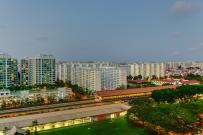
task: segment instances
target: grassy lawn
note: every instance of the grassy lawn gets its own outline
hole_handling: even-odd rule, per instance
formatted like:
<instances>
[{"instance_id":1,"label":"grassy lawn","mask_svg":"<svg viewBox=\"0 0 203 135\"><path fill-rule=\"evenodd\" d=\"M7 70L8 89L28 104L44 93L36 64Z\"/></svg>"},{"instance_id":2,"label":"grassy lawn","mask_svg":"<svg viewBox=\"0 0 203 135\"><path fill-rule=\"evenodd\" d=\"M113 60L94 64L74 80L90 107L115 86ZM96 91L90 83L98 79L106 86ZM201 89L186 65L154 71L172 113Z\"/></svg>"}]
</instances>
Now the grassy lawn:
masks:
<instances>
[{"instance_id":1,"label":"grassy lawn","mask_svg":"<svg viewBox=\"0 0 203 135\"><path fill-rule=\"evenodd\" d=\"M130 112L136 114L140 120L146 121L152 123L156 125L160 125L160 126L172 131L181 132L185 132L190 131L190 127L189 129L187 125L192 125L198 119L199 115L199 114L203 113L203 100L200 100L196 102L183 103L175 104L159 104L154 106L150 105L140 105L135 107L128 111L130 115Z\"/></svg>"},{"instance_id":2,"label":"grassy lawn","mask_svg":"<svg viewBox=\"0 0 203 135\"><path fill-rule=\"evenodd\" d=\"M129 125L125 119L126 118L118 118L111 121L111 120L102 121L93 123L90 123L82 125L78 125L76 126L63 128L50 130L41 132L40 131L39 135L154 135L145 129L141 128L136 128Z\"/></svg>"}]
</instances>

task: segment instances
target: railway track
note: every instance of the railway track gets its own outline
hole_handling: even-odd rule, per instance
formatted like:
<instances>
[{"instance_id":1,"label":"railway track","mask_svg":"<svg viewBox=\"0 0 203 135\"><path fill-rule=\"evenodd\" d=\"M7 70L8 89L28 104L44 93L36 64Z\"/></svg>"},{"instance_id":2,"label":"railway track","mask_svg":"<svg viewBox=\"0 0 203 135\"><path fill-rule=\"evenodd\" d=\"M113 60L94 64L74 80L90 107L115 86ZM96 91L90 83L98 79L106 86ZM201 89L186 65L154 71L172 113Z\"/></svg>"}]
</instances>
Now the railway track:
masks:
<instances>
[{"instance_id":1,"label":"railway track","mask_svg":"<svg viewBox=\"0 0 203 135\"><path fill-rule=\"evenodd\" d=\"M21 115L26 115L36 113L42 113L56 111L71 109L86 107L91 106L103 104L99 101L91 100L84 100L86 101L81 101L65 103L55 104L46 105L38 106L28 107L22 108L10 109L4 110L0 110L0 118L7 117L13 117Z\"/></svg>"},{"instance_id":2,"label":"railway track","mask_svg":"<svg viewBox=\"0 0 203 135\"><path fill-rule=\"evenodd\" d=\"M133 98L141 98L146 99L150 97L148 96L140 96L138 97L131 97L112 99L108 99L100 101L90 100L78 101L65 103L53 104L37 106L21 108L12 109L0 110L0 118L10 117L14 117L19 116L32 114L43 113L51 112L56 111L61 111L71 109L81 108L95 106L110 104L120 102L126 101L125 102Z\"/></svg>"}]
</instances>

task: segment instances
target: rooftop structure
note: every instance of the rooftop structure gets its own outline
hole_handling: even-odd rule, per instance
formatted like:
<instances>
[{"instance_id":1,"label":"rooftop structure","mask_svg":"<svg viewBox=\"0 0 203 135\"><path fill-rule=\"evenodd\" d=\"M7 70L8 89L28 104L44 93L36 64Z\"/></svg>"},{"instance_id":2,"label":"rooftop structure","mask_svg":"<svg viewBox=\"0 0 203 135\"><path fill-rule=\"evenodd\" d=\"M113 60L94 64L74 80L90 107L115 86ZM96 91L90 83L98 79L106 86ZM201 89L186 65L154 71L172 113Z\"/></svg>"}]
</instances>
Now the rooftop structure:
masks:
<instances>
[{"instance_id":1,"label":"rooftop structure","mask_svg":"<svg viewBox=\"0 0 203 135\"><path fill-rule=\"evenodd\" d=\"M169 86L160 86L154 87L140 88L136 88L124 90L109 90L101 91L97 92L97 95L103 99L110 97L122 96L126 96L130 95L128 96L133 95L131 96L141 95L148 94L155 90L159 90L169 88L175 89L175 88L180 85L171 85Z\"/></svg>"},{"instance_id":2,"label":"rooftop structure","mask_svg":"<svg viewBox=\"0 0 203 135\"><path fill-rule=\"evenodd\" d=\"M90 117L95 116L103 115L108 114L123 112L129 109L131 107L123 104L109 104L111 105L106 105L90 107L75 109L68 110L62 111L52 112L40 114L35 114L31 115L21 116L9 118L2 118L0 122L0 131L7 127L10 129L15 126L19 128L21 128L32 127L32 123L33 121L37 121L38 123L38 125L43 125L51 123L69 121L67 120L72 120Z\"/></svg>"}]
</instances>

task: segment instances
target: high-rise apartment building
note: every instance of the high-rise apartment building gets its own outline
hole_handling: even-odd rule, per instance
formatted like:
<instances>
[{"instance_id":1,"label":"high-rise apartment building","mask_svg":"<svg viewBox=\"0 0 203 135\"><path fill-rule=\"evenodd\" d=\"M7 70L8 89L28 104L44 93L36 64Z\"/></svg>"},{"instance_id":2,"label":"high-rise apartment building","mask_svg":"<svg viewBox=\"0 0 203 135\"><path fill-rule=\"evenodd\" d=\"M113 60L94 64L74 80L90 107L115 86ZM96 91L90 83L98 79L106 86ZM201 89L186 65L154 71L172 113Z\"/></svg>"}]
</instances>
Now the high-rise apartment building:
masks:
<instances>
[{"instance_id":1,"label":"high-rise apartment building","mask_svg":"<svg viewBox=\"0 0 203 135\"><path fill-rule=\"evenodd\" d=\"M104 90L113 90L122 86L126 87L127 85L127 80L126 78L127 74L125 69L117 67L103 67L96 69L100 72L101 78L101 89Z\"/></svg>"},{"instance_id":2,"label":"high-rise apartment building","mask_svg":"<svg viewBox=\"0 0 203 135\"><path fill-rule=\"evenodd\" d=\"M126 67L124 66L121 67L116 65L115 66L111 66L115 64L111 63L107 63L103 62L99 63L100 62L90 63L82 63L76 62L78 63L70 62L61 62L57 64L57 76L58 80L61 80L65 82L70 81L71 81L72 84L77 84L82 87L84 88L88 88L90 90L97 90L95 91L104 90L112 90L117 88L121 86L127 86L127 82L126 77L127 76Z\"/></svg>"},{"instance_id":3,"label":"high-rise apartment building","mask_svg":"<svg viewBox=\"0 0 203 135\"><path fill-rule=\"evenodd\" d=\"M100 73L96 68L86 67L72 67L71 70L71 82L72 84L76 84L81 87L86 88L91 91L100 91L101 89L101 77Z\"/></svg>"},{"instance_id":4,"label":"high-rise apartment building","mask_svg":"<svg viewBox=\"0 0 203 135\"><path fill-rule=\"evenodd\" d=\"M132 76L136 76L141 75L143 79L150 78L152 78L152 76L156 76L157 78L164 77L165 75L165 64L163 63L133 63L135 64L131 64L131 74Z\"/></svg>"},{"instance_id":5,"label":"high-rise apartment building","mask_svg":"<svg viewBox=\"0 0 203 135\"><path fill-rule=\"evenodd\" d=\"M19 83L18 74L18 63L17 59L13 58L10 56L6 54L0 54L0 87L4 88L11 87L9 86L15 85Z\"/></svg>"},{"instance_id":6,"label":"high-rise apartment building","mask_svg":"<svg viewBox=\"0 0 203 135\"><path fill-rule=\"evenodd\" d=\"M21 58L20 67L20 84L23 85L28 85L29 72L28 67L28 58L23 58L22 60Z\"/></svg>"},{"instance_id":7,"label":"high-rise apartment building","mask_svg":"<svg viewBox=\"0 0 203 135\"><path fill-rule=\"evenodd\" d=\"M64 62L59 62L61 63L57 63L56 66L56 80L60 80L64 82L72 81L71 80L71 68L74 67L74 64L72 64Z\"/></svg>"},{"instance_id":8,"label":"high-rise apartment building","mask_svg":"<svg viewBox=\"0 0 203 135\"><path fill-rule=\"evenodd\" d=\"M55 59L53 55L38 55L38 56L26 58L21 60L21 83L26 85L26 84L30 85L41 84L53 84L55 81L55 67L56 69L55 63Z\"/></svg>"}]
</instances>

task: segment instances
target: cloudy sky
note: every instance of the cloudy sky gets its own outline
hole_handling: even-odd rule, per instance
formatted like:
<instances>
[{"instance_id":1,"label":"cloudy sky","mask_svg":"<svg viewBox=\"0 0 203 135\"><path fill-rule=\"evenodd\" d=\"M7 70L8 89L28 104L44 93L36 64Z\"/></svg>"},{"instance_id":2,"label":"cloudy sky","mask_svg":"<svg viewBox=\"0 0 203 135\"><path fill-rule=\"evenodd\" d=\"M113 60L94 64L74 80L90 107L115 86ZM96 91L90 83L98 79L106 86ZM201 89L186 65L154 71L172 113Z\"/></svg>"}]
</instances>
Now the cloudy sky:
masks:
<instances>
[{"instance_id":1,"label":"cloudy sky","mask_svg":"<svg viewBox=\"0 0 203 135\"><path fill-rule=\"evenodd\" d=\"M30 56L42 53L49 53L55 55L58 59L69 60L100 60L123 61L141 61L164 60L203 60L203 0L0 0L0 51L18 58L26 56Z\"/></svg>"}]
</instances>

